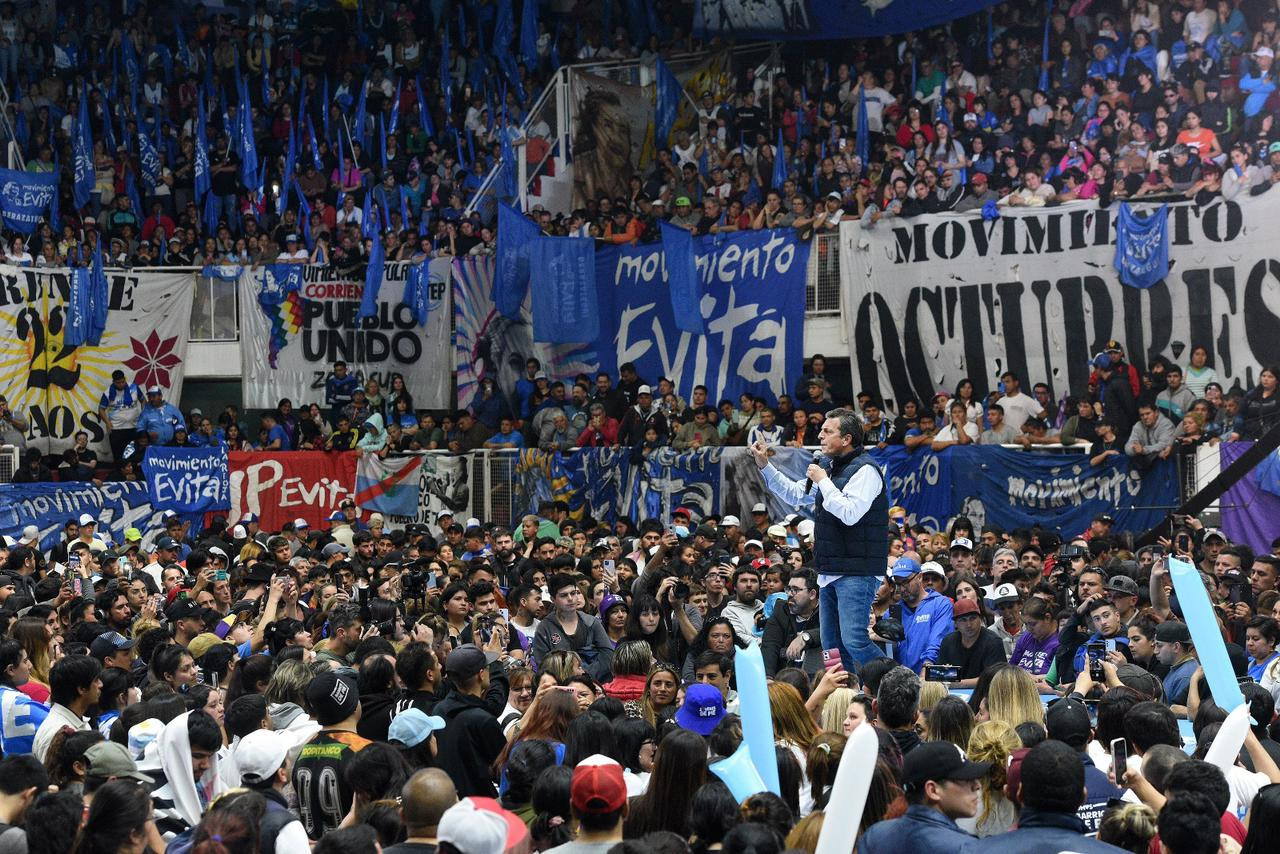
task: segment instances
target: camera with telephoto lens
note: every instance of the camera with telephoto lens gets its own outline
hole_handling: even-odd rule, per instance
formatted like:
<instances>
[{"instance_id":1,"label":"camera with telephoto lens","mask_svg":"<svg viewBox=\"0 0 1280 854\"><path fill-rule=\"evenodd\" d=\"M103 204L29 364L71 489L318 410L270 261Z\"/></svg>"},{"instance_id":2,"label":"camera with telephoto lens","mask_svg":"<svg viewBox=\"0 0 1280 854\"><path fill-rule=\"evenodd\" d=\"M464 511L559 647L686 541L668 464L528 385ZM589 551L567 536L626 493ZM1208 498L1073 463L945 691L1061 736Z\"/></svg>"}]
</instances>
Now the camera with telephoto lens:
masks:
<instances>
[{"instance_id":1,"label":"camera with telephoto lens","mask_svg":"<svg viewBox=\"0 0 1280 854\"><path fill-rule=\"evenodd\" d=\"M418 568L411 570L404 574L402 582L403 593L406 599L420 599L424 597L426 589L430 586L431 573L425 569Z\"/></svg>"}]
</instances>

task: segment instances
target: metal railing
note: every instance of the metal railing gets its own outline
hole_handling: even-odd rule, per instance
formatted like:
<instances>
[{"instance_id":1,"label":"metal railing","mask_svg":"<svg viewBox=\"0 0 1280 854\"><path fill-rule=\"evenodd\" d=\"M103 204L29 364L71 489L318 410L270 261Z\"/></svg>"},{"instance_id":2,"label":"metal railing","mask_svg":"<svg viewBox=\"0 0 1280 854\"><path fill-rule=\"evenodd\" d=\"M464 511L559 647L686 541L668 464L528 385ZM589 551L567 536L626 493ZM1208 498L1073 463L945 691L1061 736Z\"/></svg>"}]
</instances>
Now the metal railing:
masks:
<instances>
[{"instance_id":1,"label":"metal railing","mask_svg":"<svg viewBox=\"0 0 1280 854\"><path fill-rule=\"evenodd\" d=\"M653 64L636 59L601 62L585 62L562 66L551 78L520 126L521 134L525 139L542 138L549 143L547 150L530 166L527 149L517 149L518 173L517 191L520 210L527 210L528 191L532 183L546 174L546 163L556 155L568 162L572 157L572 138L570 93L573 74L587 74L604 77L622 84L644 87L654 84ZM771 91L774 74L782 70L778 44L753 44L726 48L736 64L754 67L757 77L768 80ZM492 167L466 208L467 215L477 210L487 222L491 219L499 199L498 183L504 165L499 161ZM706 61L707 53L674 54L663 58L676 76ZM547 132L538 131L539 122L546 125ZM767 106L772 120L772 98Z\"/></svg>"},{"instance_id":2,"label":"metal railing","mask_svg":"<svg viewBox=\"0 0 1280 854\"><path fill-rule=\"evenodd\" d=\"M0 483L10 483L20 464L19 448L14 445L2 445L0 449Z\"/></svg>"},{"instance_id":3,"label":"metal railing","mask_svg":"<svg viewBox=\"0 0 1280 854\"><path fill-rule=\"evenodd\" d=\"M839 315L841 308L839 233L815 234L812 243L806 280L806 293L805 306L806 316Z\"/></svg>"},{"instance_id":4,"label":"metal railing","mask_svg":"<svg viewBox=\"0 0 1280 854\"><path fill-rule=\"evenodd\" d=\"M190 342L233 342L239 340L239 319L237 307L238 280L206 276L195 273L195 296L192 308L190 331Z\"/></svg>"},{"instance_id":5,"label":"metal railing","mask_svg":"<svg viewBox=\"0 0 1280 854\"><path fill-rule=\"evenodd\" d=\"M16 170L25 170L25 163L22 150L16 140L16 134L8 116L8 108L11 102L10 94L4 83L0 79L0 131L6 141L6 158L8 168ZM14 104L15 109L22 109L21 104Z\"/></svg>"}]
</instances>

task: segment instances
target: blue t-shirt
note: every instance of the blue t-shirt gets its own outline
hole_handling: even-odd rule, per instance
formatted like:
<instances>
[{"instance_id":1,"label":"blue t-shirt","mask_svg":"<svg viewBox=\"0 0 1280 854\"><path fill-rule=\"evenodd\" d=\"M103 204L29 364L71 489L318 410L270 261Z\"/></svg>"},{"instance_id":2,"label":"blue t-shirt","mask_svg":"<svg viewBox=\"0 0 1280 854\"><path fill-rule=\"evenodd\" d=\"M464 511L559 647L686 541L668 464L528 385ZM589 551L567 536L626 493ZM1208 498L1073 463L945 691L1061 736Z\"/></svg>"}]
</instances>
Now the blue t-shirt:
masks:
<instances>
[{"instance_id":1,"label":"blue t-shirt","mask_svg":"<svg viewBox=\"0 0 1280 854\"><path fill-rule=\"evenodd\" d=\"M1272 652L1274 653L1260 663L1250 663L1248 670L1248 675L1256 682L1261 682L1263 673L1268 666L1278 658L1280 658L1280 652Z\"/></svg>"},{"instance_id":2,"label":"blue t-shirt","mask_svg":"<svg viewBox=\"0 0 1280 854\"><path fill-rule=\"evenodd\" d=\"M1163 680L1166 702L1171 705L1186 705L1191 677L1199 666L1199 662L1194 658L1189 658L1184 662L1172 668Z\"/></svg>"},{"instance_id":3,"label":"blue t-shirt","mask_svg":"<svg viewBox=\"0 0 1280 854\"><path fill-rule=\"evenodd\" d=\"M275 424L270 430L268 434L268 446L279 440L280 442L280 449L285 450L291 449L291 444L287 433L281 425Z\"/></svg>"}]
</instances>

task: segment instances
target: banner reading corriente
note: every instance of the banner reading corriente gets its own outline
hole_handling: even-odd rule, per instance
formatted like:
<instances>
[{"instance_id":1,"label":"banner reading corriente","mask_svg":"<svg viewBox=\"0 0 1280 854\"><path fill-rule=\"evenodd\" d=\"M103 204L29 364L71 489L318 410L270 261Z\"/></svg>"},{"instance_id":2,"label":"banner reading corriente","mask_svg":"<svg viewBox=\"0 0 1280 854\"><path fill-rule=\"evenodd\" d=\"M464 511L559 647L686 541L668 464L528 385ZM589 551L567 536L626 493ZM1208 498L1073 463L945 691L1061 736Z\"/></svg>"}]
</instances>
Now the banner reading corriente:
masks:
<instances>
[{"instance_id":1,"label":"banner reading corriente","mask_svg":"<svg viewBox=\"0 0 1280 854\"><path fill-rule=\"evenodd\" d=\"M1123 285L1114 266L1115 212L1088 201L1019 213L1003 208L999 218L987 221L979 214L947 214L883 220L868 229L855 222L842 224L840 234L842 288L858 387L887 398L895 408L908 397L929 401L938 390L952 391L963 376L972 378L977 396L985 396L1006 369L1017 373L1028 391L1032 382L1047 382L1056 398L1085 391L1091 357L1113 339L1122 343L1131 362L1141 369L1157 353L1185 366L1194 346L1208 347L1210 364L1226 389L1237 383L1247 389L1257 382L1260 366L1280 363L1280 336L1276 335L1280 302L1280 251L1274 226L1280 216L1280 192L1207 205L1170 205L1168 212L1169 274L1144 290Z\"/></svg>"},{"instance_id":2,"label":"banner reading corriente","mask_svg":"<svg viewBox=\"0 0 1280 854\"><path fill-rule=\"evenodd\" d=\"M596 343L601 369L616 377L620 363L634 362L640 377L654 384L660 376L670 378L681 396L689 400L695 385L706 385L709 400L735 399L744 391L774 401L802 371L805 279L811 243L797 240L791 228L694 239L693 248L707 335L697 335L679 330L673 313L662 244L608 248L596 252L601 331Z\"/></svg>"},{"instance_id":3,"label":"banner reading corriente","mask_svg":"<svg viewBox=\"0 0 1280 854\"><path fill-rule=\"evenodd\" d=\"M449 273L450 259L433 259L428 266L428 314L426 326L417 325L413 306L403 300L411 262L388 262L375 316L356 321L364 286L363 271L344 273L335 268L314 265L303 267L300 286L266 309L257 298L264 284L264 269L245 269L240 276L241 355L244 374L244 407L274 409L281 398L289 398L297 406L315 402L324 404L324 387L335 361L343 360L361 380L376 379L384 390L397 375L402 376L417 409L441 409L449 406L451 362Z\"/></svg>"},{"instance_id":4,"label":"banner reading corriente","mask_svg":"<svg viewBox=\"0 0 1280 854\"><path fill-rule=\"evenodd\" d=\"M46 269L0 266L0 388L13 412L27 422L25 445L47 453L69 447L76 432L83 430L101 460L111 459L107 430L99 418L99 402L117 368L125 373L127 381L143 388L157 384L168 402L180 401L185 370L194 284L191 274L107 271L108 305L106 327L98 345L67 345L64 339L71 288L71 270L64 268Z\"/></svg>"}]
</instances>

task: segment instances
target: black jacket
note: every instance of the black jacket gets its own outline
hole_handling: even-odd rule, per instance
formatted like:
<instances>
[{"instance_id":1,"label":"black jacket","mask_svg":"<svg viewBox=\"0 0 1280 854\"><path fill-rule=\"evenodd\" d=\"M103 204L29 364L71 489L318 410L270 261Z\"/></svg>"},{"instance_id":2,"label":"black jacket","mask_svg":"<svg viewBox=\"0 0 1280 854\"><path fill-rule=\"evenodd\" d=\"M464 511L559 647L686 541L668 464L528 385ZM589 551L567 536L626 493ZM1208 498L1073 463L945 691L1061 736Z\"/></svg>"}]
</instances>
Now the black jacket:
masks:
<instances>
[{"instance_id":1,"label":"black jacket","mask_svg":"<svg viewBox=\"0 0 1280 854\"><path fill-rule=\"evenodd\" d=\"M767 675L771 678L780 670L794 665L786 656L786 649L798 632L794 615L790 612L786 602L779 600L775 604L772 614L765 623L761 643L761 650ZM807 674L819 673L823 669L821 636L818 611L814 612L803 628L811 637L805 646L802 667Z\"/></svg>"},{"instance_id":2,"label":"black jacket","mask_svg":"<svg viewBox=\"0 0 1280 854\"><path fill-rule=\"evenodd\" d=\"M497 790L491 768L506 743L501 726L484 699L453 691L434 707L433 713L445 719L445 728L436 733L438 766L449 774L454 783L459 797L476 796L497 797Z\"/></svg>"}]
</instances>

